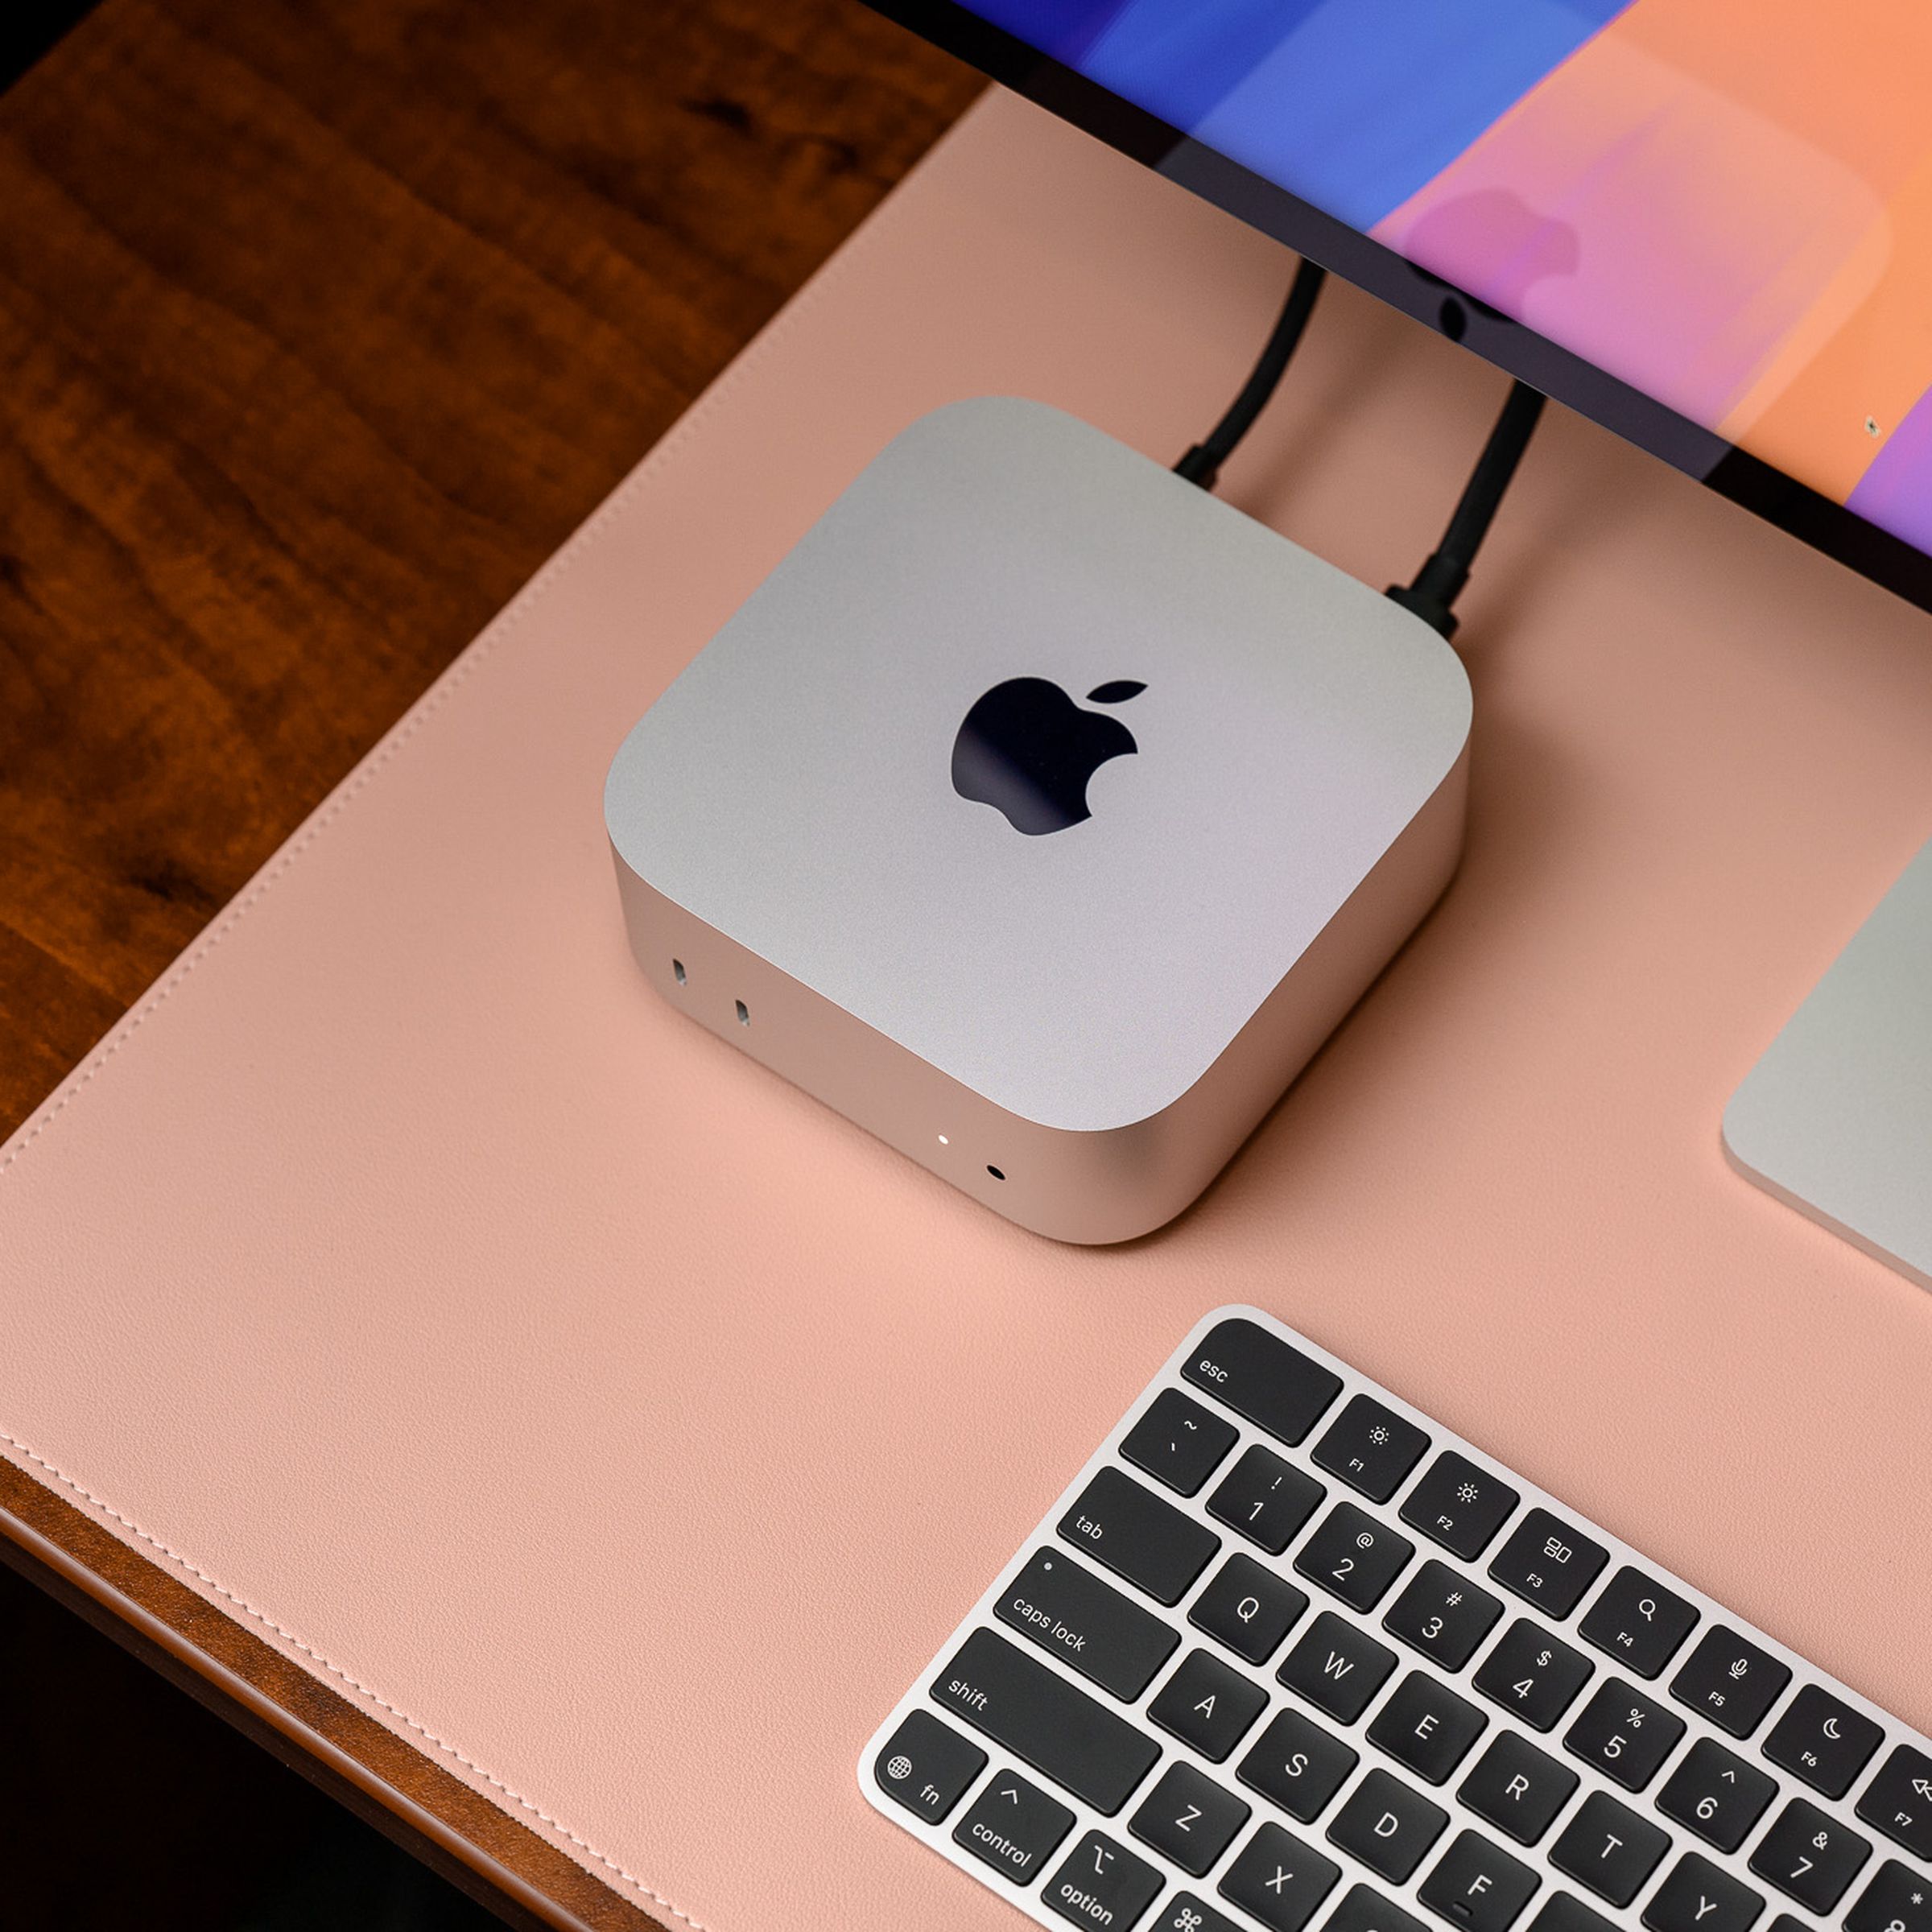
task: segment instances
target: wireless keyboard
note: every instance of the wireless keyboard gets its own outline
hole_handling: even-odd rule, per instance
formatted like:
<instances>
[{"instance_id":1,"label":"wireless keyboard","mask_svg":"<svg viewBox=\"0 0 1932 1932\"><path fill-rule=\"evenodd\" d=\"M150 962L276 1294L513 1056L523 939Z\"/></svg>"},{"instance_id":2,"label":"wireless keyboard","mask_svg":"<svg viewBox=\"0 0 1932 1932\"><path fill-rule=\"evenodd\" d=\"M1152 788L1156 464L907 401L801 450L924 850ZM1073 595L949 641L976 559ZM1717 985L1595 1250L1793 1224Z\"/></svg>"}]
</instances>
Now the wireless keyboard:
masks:
<instances>
[{"instance_id":1,"label":"wireless keyboard","mask_svg":"<svg viewBox=\"0 0 1932 1932\"><path fill-rule=\"evenodd\" d=\"M1263 1313L1231 1308L1207 1317L1148 1389L866 1747L859 1779L874 1806L1044 1926L1191 1932L1932 1932L1932 1743Z\"/></svg>"}]
</instances>

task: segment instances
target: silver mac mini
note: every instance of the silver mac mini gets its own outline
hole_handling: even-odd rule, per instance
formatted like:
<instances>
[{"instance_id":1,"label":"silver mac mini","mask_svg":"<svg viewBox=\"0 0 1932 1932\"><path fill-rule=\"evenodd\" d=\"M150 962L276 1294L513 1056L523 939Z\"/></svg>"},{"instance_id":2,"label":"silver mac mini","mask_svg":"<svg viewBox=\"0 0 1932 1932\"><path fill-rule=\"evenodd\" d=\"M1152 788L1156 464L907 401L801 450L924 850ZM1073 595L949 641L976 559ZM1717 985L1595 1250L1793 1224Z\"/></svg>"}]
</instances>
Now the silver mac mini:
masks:
<instances>
[{"instance_id":1,"label":"silver mac mini","mask_svg":"<svg viewBox=\"0 0 1932 1932\"><path fill-rule=\"evenodd\" d=\"M913 423L872 461L633 729L609 769L605 806L630 943L646 976L668 1003L985 1205L1026 1228L1072 1243L1113 1243L1160 1228L1202 1192L1424 915L1453 873L1463 836L1472 695L1459 659L1422 620L1075 418L1027 401L989 398L947 407Z\"/></svg>"}]
</instances>

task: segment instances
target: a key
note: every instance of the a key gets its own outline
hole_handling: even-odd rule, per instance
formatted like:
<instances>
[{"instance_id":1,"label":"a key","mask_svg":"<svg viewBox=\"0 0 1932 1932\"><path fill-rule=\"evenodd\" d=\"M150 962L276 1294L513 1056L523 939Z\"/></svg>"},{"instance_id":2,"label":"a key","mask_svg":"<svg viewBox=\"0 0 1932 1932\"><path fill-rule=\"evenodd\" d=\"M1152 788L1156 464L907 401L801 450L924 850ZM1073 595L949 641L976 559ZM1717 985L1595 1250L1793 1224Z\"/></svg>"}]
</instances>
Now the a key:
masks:
<instances>
[{"instance_id":1,"label":"a key","mask_svg":"<svg viewBox=\"0 0 1932 1932\"><path fill-rule=\"evenodd\" d=\"M1177 1762L1170 1765L1130 1819L1129 1830L1191 1876L1199 1877L1211 1869L1250 1816L1250 1806L1188 1765Z\"/></svg>"},{"instance_id":2,"label":"a key","mask_svg":"<svg viewBox=\"0 0 1932 1932\"><path fill-rule=\"evenodd\" d=\"M1932 1881L1896 1860L1886 1861L1845 1918L1846 1932L1932 1932Z\"/></svg>"},{"instance_id":3,"label":"a key","mask_svg":"<svg viewBox=\"0 0 1932 1932\"><path fill-rule=\"evenodd\" d=\"M1757 1728L1791 1678L1790 1668L1736 1633L1719 1624L1707 1633L1669 1687L1672 1697L1700 1712L1734 1737L1747 1737Z\"/></svg>"},{"instance_id":4,"label":"a key","mask_svg":"<svg viewBox=\"0 0 1932 1932\"><path fill-rule=\"evenodd\" d=\"M1264 1822L1237 1856L1217 1887L1220 1895L1252 1916L1269 1932L1301 1932L1340 1878L1340 1868L1278 1825Z\"/></svg>"},{"instance_id":5,"label":"a key","mask_svg":"<svg viewBox=\"0 0 1932 1932\"><path fill-rule=\"evenodd\" d=\"M1539 1508L1530 1509L1489 1567L1488 1575L1558 1621L1567 1617L1608 1560L1608 1550L1548 1511Z\"/></svg>"},{"instance_id":6,"label":"a key","mask_svg":"<svg viewBox=\"0 0 1932 1932\"><path fill-rule=\"evenodd\" d=\"M1655 1680L1681 1647L1699 1619L1696 1608L1638 1570L1626 1565L1616 1573L1580 1623L1578 1632L1584 1641L1615 1659L1624 1668L1647 1680Z\"/></svg>"},{"instance_id":7,"label":"a key","mask_svg":"<svg viewBox=\"0 0 1932 1932\"><path fill-rule=\"evenodd\" d=\"M1617 1907L1628 1906L1660 1863L1670 1845L1667 1834L1600 1791L1587 1797L1571 1822L1552 1843L1549 1854L1551 1864Z\"/></svg>"},{"instance_id":8,"label":"a key","mask_svg":"<svg viewBox=\"0 0 1932 1932\"><path fill-rule=\"evenodd\" d=\"M1764 1742L1764 1755L1773 1763L1787 1770L1829 1798L1842 1798L1883 1741L1882 1728L1818 1686L1809 1685L1802 1687Z\"/></svg>"},{"instance_id":9,"label":"a key","mask_svg":"<svg viewBox=\"0 0 1932 1932\"><path fill-rule=\"evenodd\" d=\"M874 1775L881 1790L927 1823L938 1823L947 1815L987 1762L987 1754L929 1713L916 1710L910 1712L874 1760Z\"/></svg>"},{"instance_id":10,"label":"a key","mask_svg":"<svg viewBox=\"0 0 1932 1932\"><path fill-rule=\"evenodd\" d=\"M1641 1791L1650 1783L1687 1728L1682 1719L1620 1679L1611 1678L1601 1685L1563 1737L1564 1748L1629 1791Z\"/></svg>"},{"instance_id":11,"label":"a key","mask_svg":"<svg viewBox=\"0 0 1932 1932\"><path fill-rule=\"evenodd\" d=\"M1589 1660L1525 1618L1517 1620L1498 1642L1472 1679L1475 1689L1538 1732L1550 1731L1573 1702L1595 1668Z\"/></svg>"},{"instance_id":12,"label":"a key","mask_svg":"<svg viewBox=\"0 0 1932 1932\"><path fill-rule=\"evenodd\" d=\"M1397 1907L1368 1885L1358 1885L1351 1889L1327 1920L1322 1932L1426 1932L1422 1922Z\"/></svg>"},{"instance_id":13,"label":"a key","mask_svg":"<svg viewBox=\"0 0 1932 1932\"><path fill-rule=\"evenodd\" d=\"M1527 1932L1616 1932L1612 1922L1570 1894L1560 1891L1551 1893L1527 1928Z\"/></svg>"},{"instance_id":14,"label":"a key","mask_svg":"<svg viewBox=\"0 0 1932 1932\"><path fill-rule=\"evenodd\" d=\"M1156 1741L1003 1637L987 1629L972 1631L931 1686L932 1700L1104 1814L1116 1813L1161 1755Z\"/></svg>"},{"instance_id":15,"label":"a key","mask_svg":"<svg viewBox=\"0 0 1932 1932\"><path fill-rule=\"evenodd\" d=\"M1414 1552L1414 1546L1407 1539L1380 1523L1351 1502L1338 1503L1298 1554L1294 1566L1297 1571L1359 1612L1367 1613L1378 1604Z\"/></svg>"},{"instance_id":16,"label":"a key","mask_svg":"<svg viewBox=\"0 0 1932 1932\"><path fill-rule=\"evenodd\" d=\"M1252 1665L1265 1663L1308 1606L1308 1596L1245 1554L1233 1553L1199 1596L1189 1612L1189 1620Z\"/></svg>"},{"instance_id":17,"label":"a key","mask_svg":"<svg viewBox=\"0 0 1932 1932\"><path fill-rule=\"evenodd\" d=\"M1776 1781L1711 1739L1698 1740L1657 1795L1657 1809L1720 1850L1732 1853L1741 1845L1777 1793Z\"/></svg>"},{"instance_id":18,"label":"a key","mask_svg":"<svg viewBox=\"0 0 1932 1932\"><path fill-rule=\"evenodd\" d=\"M1006 1770L991 1780L952 1833L955 1843L1019 1886L1026 1886L1037 1877L1075 1823L1075 1813L1016 1773Z\"/></svg>"},{"instance_id":19,"label":"a key","mask_svg":"<svg viewBox=\"0 0 1932 1932\"><path fill-rule=\"evenodd\" d=\"M1215 1762L1225 1759L1265 1707L1268 1696L1262 1688L1207 1651L1196 1649L1184 1660L1148 1707L1148 1718Z\"/></svg>"},{"instance_id":20,"label":"a key","mask_svg":"<svg viewBox=\"0 0 1932 1932\"><path fill-rule=\"evenodd\" d=\"M1514 1733L1505 1732L1494 1740L1459 1788L1457 1795L1471 1810L1521 1843L1532 1846L1542 1837L1581 1781L1578 1773Z\"/></svg>"},{"instance_id":21,"label":"a key","mask_svg":"<svg viewBox=\"0 0 1932 1932\"><path fill-rule=\"evenodd\" d=\"M1501 1600L1463 1578L1442 1562L1430 1558L1411 1579L1382 1621L1385 1629L1449 1672L1458 1672L1466 1665L1502 1612Z\"/></svg>"},{"instance_id":22,"label":"a key","mask_svg":"<svg viewBox=\"0 0 1932 1932\"><path fill-rule=\"evenodd\" d=\"M1520 1494L1506 1483L1455 1451L1445 1451L1438 1457L1402 1506L1400 1518L1463 1560L1472 1562L1479 1558L1517 1506Z\"/></svg>"},{"instance_id":23,"label":"a key","mask_svg":"<svg viewBox=\"0 0 1932 1932\"><path fill-rule=\"evenodd\" d=\"M1453 1774L1489 1721L1485 1714L1422 1671L1412 1671L1387 1700L1367 1730L1369 1741L1432 1785L1441 1785Z\"/></svg>"},{"instance_id":24,"label":"a key","mask_svg":"<svg viewBox=\"0 0 1932 1932\"><path fill-rule=\"evenodd\" d=\"M1406 1883L1446 1827L1449 1814L1380 1769L1369 1771L1329 1825L1327 1838L1384 1878L1397 1885Z\"/></svg>"},{"instance_id":25,"label":"a key","mask_svg":"<svg viewBox=\"0 0 1932 1932\"><path fill-rule=\"evenodd\" d=\"M1463 1831L1455 1841L1419 1888L1421 1902L1462 1932L1508 1932L1541 1884L1536 1873L1474 1831Z\"/></svg>"},{"instance_id":26,"label":"a key","mask_svg":"<svg viewBox=\"0 0 1932 1932\"><path fill-rule=\"evenodd\" d=\"M1308 1519L1326 1494L1321 1484L1258 1443L1246 1451L1215 1490L1208 1504L1209 1513L1274 1554L1281 1554Z\"/></svg>"},{"instance_id":27,"label":"a key","mask_svg":"<svg viewBox=\"0 0 1932 1932\"><path fill-rule=\"evenodd\" d=\"M1278 1681L1342 1724L1354 1723L1397 1664L1396 1654L1333 1612L1323 1612L1292 1646L1276 1674Z\"/></svg>"},{"instance_id":28,"label":"a key","mask_svg":"<svg viewBox=\"0 0 1932 1932\"><path fill-rule=\"evenodd\" d=\"M1171 1896L1150 1929L1150 1932L1245 1932L1234 1922L1193 1893L1183 1890Z\"/></svg>"},{"instance_id":29,"label":"a key","mask_svg":"<svg viewBox=\"0 0 1932 1932\"><path fill-rule=\"evenodd\" d=\"M1355 1768L1358 1754L1298 1711L1286 1708L1275 1713L1236 1770L1238 1778L1298 1822L1310 1824L1317 1818Z\"/></svg>"},{"instance_id":30,"label":"a key","mask_svg":"<svg viewBox=\"0 0 1932 1932\"><path fill-rule=\"evenodd\" d=\"M1807 1911L1821 1916L1831 1912L1868 1859L1872 1848L1870 1843L1806 1800L1794 1798L1776 1819L1750 1858L1750 1870L1785 1893Z\"/></svg>"},{"instance_id":31,"label":"a key","mask_svg":"<svg viewBox=\"0 0 1932 1932\"><path fill-rule=\"evenodd\" d=\"M1765 1909L1765 1899L1699 1853L1687 1852L1667 1876L1642 1913L1642 1923L1653 1932L1748 1932Z\"/></svg>"},{"instance_id":32,"label":"a key","mask_svg":"<svg viewBox=\"0 0 1932 1932\"><path fill-rule=\"evenodd\" d=\"M1083 1927L1104 1926L1113 1932L1129 1932L1152 1904L1165 1882L1159 1870L1096 1830L1086 1834L1047 1883L1042 1897L1046 1905L1058 1914Z\"/></svg>"},{"instance_id":33,"label":"a key","mask_svg":"<svg viewBox=\"0 0 1932 1932\"><path fill-rule=\"evenodd\" d=\"M1429 1439L1424 1431L1371 1397L1359 1393L1345 1406L1311 1452L1313 1462L1376 1502L1387 1502L1428 1449Z\"/></svg>"},{"instance_id":34,"label":"a key","mask_svg":"<svg viewBox=\"0 0 1932 1932\"><path fill-rule=\"evenodd\" d=\"M1901 1745L1895 1748L1857 1805L1857 1816L1922 1860L1932 1861L1932 1757L1911 1746Z\"/></svg>"},{"instance_id":35,"label":"a key","mask_svg":"<svg viewBox=\"0 0 1932 1932\"><path fill-rule=\"evenodd\" d=\"M1340 1392L1341 1379L1245 1317L1231 1317L1218 1323L1183 1368L1184 1378L1209 1393L1249 1421L1290 1446L1299 1443Z\"/></svg>"},{"instance_id":36,"label":"a key","mask_svg":"<svg viewBox=\"0 0 1932 1932\"><path fill-rule=\"evenodd\" d=\"M1125 1702L1137 1699L1180 1641L1172 1628L1095 1576L1061 1551L1038 1550L994 1606L997 1618Z\"/></svg>"},{"instance_id":37,"label":"a key","mask_svg":"<svg viewBox=\"0 0 1932 1932\"><path fill-rule=\"evenodd\" d=\"M1060 1538L1167 1606L1178 1603L1220 1546L1214 1534L1114 1468L1100 1470L1057 1526Z\"/></svg>"},{"instance_id":38,"label":"a key","mask_svg":"<svg viewBox=\"0 0 1932 1932\"><path fill-rule=\"evenodd\" d=\"M1121 1444L1121 1456L1181 1495L1195 1495L1239 1439L1236 1427L1175 1389L1163 1389Z\"/></svg>"}]
</instances>

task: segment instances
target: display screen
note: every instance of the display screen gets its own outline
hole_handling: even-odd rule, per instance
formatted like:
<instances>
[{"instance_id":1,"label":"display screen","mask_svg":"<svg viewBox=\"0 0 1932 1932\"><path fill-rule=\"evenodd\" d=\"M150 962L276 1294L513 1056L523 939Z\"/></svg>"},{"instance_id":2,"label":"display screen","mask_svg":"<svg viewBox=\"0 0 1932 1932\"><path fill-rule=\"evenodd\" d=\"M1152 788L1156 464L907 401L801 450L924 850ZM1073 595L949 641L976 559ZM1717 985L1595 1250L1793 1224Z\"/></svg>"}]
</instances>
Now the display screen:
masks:
<instances>
[{"instance_id":1,"label":"display screen","mask_svg":"<svg viewBox=\"0 0 1932 1932\"><path fill-rule=\"evenodd\" d=\"M1932 552L1932 0L976 0L972 13L1917 547Z\"/></svg>"}]
</instances>

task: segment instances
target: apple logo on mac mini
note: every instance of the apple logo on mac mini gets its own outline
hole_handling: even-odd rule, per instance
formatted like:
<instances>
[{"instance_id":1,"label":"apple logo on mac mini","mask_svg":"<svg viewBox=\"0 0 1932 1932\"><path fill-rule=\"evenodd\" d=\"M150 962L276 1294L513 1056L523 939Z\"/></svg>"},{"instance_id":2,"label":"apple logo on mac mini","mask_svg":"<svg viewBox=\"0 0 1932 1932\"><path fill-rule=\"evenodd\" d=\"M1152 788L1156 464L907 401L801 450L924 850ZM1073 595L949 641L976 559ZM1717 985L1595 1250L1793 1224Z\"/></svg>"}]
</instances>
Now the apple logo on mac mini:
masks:
<instances>
[{"instance_id":1,"label":"apple logo on mac mini","mask_svg":"<svg viewBox=\"0 0 1932 1932\"><path fill-rule=\"evenodd\" d=\"M1058 683L1030 676L1007 679L985 692L968 710L953 743L951 769L953 787L962 798L995 807L1023 835L1041 836L1064 830L1091 817L1087 787L1098 767L1115 758L1137 753L1136 737L1118 718L1081 707ZM1116 680L1100 684L1087 695L1092 704L1113 705L1128 702L1146 687L1137 680Z\"/></svg>"}]
</instances>

